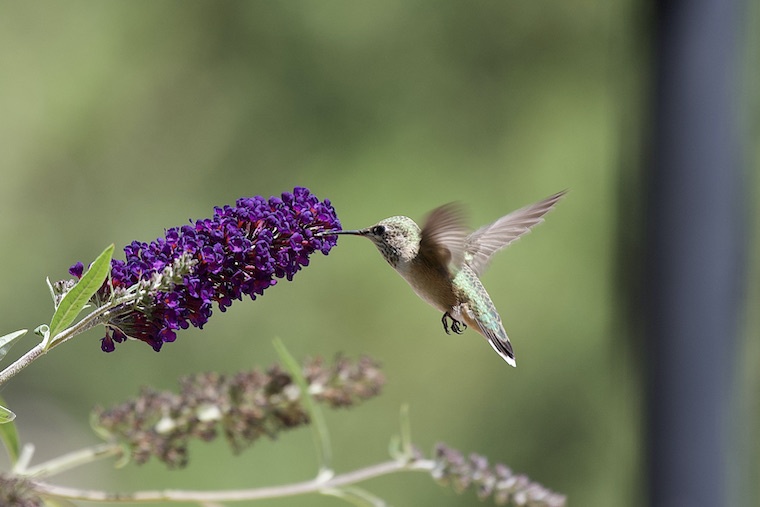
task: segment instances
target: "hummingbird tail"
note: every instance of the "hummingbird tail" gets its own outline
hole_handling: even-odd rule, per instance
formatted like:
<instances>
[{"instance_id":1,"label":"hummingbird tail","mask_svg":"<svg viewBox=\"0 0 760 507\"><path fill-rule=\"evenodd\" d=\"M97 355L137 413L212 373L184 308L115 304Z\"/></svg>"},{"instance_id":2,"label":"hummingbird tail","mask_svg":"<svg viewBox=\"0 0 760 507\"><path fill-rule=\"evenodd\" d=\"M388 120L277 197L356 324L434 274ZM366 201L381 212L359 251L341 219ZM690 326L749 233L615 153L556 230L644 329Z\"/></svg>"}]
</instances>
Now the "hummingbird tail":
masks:
<instances>
[{"instance_id":1,"label":"hummingbird tail","mask_svg":"<svg viewBox=\"0 0 760 507\"><path fill-rule=\"evenodd\" d=\"M477 323L482 333L487 339L492 348L511 366L516 367L515 357L511 343L503 327L499 321L498 324L499 329L496 331L488 328L478 320Z\"/></svg>"}]
</instances>

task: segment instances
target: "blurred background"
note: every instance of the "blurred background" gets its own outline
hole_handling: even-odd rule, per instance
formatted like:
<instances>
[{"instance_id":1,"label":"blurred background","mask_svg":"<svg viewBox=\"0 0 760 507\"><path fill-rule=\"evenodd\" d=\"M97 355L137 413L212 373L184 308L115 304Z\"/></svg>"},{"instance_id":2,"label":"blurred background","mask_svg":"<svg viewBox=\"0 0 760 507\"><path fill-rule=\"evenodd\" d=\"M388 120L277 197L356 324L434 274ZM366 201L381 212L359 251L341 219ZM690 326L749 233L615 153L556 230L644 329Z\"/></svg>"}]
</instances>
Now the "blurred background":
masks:
<instances>
[{"instance_id":1,"label":"blurred background","mask_svg":"<svg viewBox=\"0 0 760 507\"><path fill-rule=\"evenodd\" d=\"M654 6L626 0L515 2L210 2L17 2L0 4L0 229L3 239L0 299L3 333L48 322L52 309L44 279L63 280L73 262L90 262L106 245L153 240L167 228L212 215L212 209L248 195L277 195L299 184L332 201L345 228L362 228L397 213L421 220L433 207L455 200L468 204L473 228L568 187L572 191L534 232L498 256L483 278L514 345L520 367L510 369L475 332L446 336L438 312L419 300L368 241L345 236L327 258L319 253L293 281L279 283L258 300L237 302L224 315L217 311L204 330L188 329L158 354L142 343L130 342L105 355L98 347L103 328L92 330L41 359L4 386L1 393L16 413L22 440L36 444L35 463L98 441L87 425L93 405L111 406L137 394L140 385L176 390L178 376L204 371L233 372L277 361L272 339L281 337L295 357L368 354L382 362L388 381L382 396L352 410L327 413L338 472L386 460L389 438L398 431L399 406L409 403L414 442L428 453L437 441L500 462L569 497L571 506L638 506L647 503L645 368L646 358L657 354L643 337L637 307L641 270L636 258L645 244L642 207L651 131L655 36ZM99 463L52 479L58 483L111 490L175 488L223 489L283 484L312 478L317 466L308 429L299 429L231 458L223 440L192 445L190 467L172 472L155 463L116 470ZM732 470L737 504L756 505L758 386L758 238L746 234L744 297L740 301L733 399L741 450ZM739 27L743 136L746 232L759 225L751 197L757 187L758 7L751 4ZM394 505L465 506L477 502L473 491L459 496L422 474L397 474L361 484ZM342 505L340 500L315 495L256 503L260 505ZM17 355L37 343L31 333L13 349Z\"/></svg>"}]
</instances>

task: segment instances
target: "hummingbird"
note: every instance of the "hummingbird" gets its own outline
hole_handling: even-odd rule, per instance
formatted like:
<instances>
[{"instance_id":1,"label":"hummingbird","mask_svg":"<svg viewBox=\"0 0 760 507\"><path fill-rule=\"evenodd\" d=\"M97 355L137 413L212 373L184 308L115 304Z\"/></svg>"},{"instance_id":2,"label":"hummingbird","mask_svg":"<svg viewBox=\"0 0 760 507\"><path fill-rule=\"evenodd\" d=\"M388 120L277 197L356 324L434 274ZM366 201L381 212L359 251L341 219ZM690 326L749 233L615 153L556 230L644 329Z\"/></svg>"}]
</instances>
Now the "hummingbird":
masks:
<instances>
[{"instance_id":1,"label":"hummingbird","mask_svg":"<svg viewBox=\"0 0 760 507\"><path fill-rule=\"evenodd\" d=\"M430 212L421 229L410 217L393 215L365 229L325 231L319 235L351 235L362 236L372 241L389 264L405 279L420 298L443 313L441 321L446 333L462 334L467 327L471 327L482 335L496 352L511 366L516 366L513 348L502 324L501 318L480 279L494 253L506 247L544 220L544 215L566 194L565 190L536 203L516 210L470 233L466 225L462 206L456 203L445 204Z\"/></svg>"}]
</instances>

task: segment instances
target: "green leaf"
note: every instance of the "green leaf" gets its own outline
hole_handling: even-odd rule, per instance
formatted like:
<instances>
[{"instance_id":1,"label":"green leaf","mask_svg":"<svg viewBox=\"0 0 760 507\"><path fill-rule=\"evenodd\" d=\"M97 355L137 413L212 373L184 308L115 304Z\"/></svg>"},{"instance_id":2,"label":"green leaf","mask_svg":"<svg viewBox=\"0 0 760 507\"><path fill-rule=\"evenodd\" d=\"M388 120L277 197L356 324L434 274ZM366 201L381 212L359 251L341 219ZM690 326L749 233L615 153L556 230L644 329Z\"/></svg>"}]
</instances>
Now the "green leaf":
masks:
<instances>
[{"instance_id":1,"label":"green leaf","mask_svg":"<svg viewBox=\"0 0 760 507\"><path fill-rule=\"evenodd\" d=\"M401 405L400 412L400 426L401 430L399 435L393 435L389 443L389 453L394 459L402 461L408 461L413 459L414 451L411 436L411 426L409 414L409 405L405 403Z\"/></svg>"},{"instance_id":2,"label":"green leaf","mask_svg":"<svg viewBox=\"0 0 760 507\"><path fill-rule=\"evenodd\" d=\"M8 352L17 339L18 339L27 333L27 329L23 329L0 337L0 359L2 359Z\"/></svg>"},{"instance_id":3,"label":"green leaf","mask_svg":"<svg viewBox=\"0 0 760 507\"><path fill-rule=\"evenodd\" d=\"M114 251L114 245L110 244L98 257L79 281L64 297L51 320L49 336L51 340L62 331L71 325L93 295L100 289L110 272L111 259ZM49 348L50 342L46 342L44 348Z\"/></svg>"},{"instance_id":4,"label":"green leaf","mask_svg":"<svg viewBox=\"0 0 760 507\"><path fill-rule=\"evenodd\" d=\"M10 410L1 405L0 406L0 424L5 424L11 422L16 418L16 414Z\"/></svg>"},{"instance_id":5,"label":"green leaf","mask_svg":"<svg viewBox=\"0 0 760 507\"><path fill-rule=\"evenodd\" d=\"M131 462L132 456L132 452L128 444L124 443L119 443L120 447L122 448L121 457L114 463L114 468L119 469L123 468Z\"/></svg>"},{"instance_id":6,"label":"green leaf","mask_svg":"<svg viewBox=\"0 0 760 507\"><path fill-rule=\"evenodd\" d=\"M46 281L49 291L51 297L53 301L54 307L55 305L56 297L56 293L52 283L51 282L49 277L46 277Z\"/></svg>"},{"instance_id":7,"label":"green leaf","mask_svg":"<svg viewBox=\"0 0 760 507\"><path fill-rule=\"evenodd\" d=\"M14 464L18 461L20 447L18 433L14 422L12 422L15 417L14 413L4 407L5 402L0 396L0 418L2 418L3 422L0 426L0 439L2 439L12 463Z\"/></svg>"},{"instance_id":8,"label":"green leaf","mask_svg":"<svg viewBox=\"0 0 760 507\"><path fill-rule=\"evenodd\" d=\"M313 438L316 448L320 465L319 478L330 478L333 474L331 466L332 454L329 431L323 413L310 394L308 383L303 375L301 367L285 346L281 339L275 338L274 343L276 350L282 361L285 368L291 375L301 390L303 406L310 418Z\"/></svg>"},{"instance_id":9,"label":"green leaf","mask_svg":"<svg viewBox=\"0 0 760 507\"><path fill-rule=\"evenodd\" d=\"M391 435L388 447L388 452L391 457L397 460L404 460L408 459L402 450L401 441L400 435Z\"/></svg>"}]
</instances>

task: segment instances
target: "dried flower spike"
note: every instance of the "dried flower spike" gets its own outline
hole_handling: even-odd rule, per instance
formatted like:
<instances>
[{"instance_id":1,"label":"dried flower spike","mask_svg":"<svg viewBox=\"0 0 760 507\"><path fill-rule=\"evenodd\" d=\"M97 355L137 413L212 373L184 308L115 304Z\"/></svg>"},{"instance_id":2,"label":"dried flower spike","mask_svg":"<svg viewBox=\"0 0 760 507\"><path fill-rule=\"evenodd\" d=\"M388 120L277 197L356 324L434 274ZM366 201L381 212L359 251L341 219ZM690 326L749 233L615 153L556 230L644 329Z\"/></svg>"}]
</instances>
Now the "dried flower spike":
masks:
<instances>
[{"instance_id":1,"label":"dried flower spike","mask_svg":"<svg viewBox=\"0 0 760 507\"><path fill-rule=\"evenodd\" d=\"M533 507L564 507L566 503L566 496L551 491L539 484L531 481L527 476L513 474L509 468L499 463L492 468L488 464L487 458L476 454L471 454L467 460L459 451L442 444L438 444L435 449L434 458L435 466L432 472L433 478L443 485L451 485L459 493L474 485L477 489L478 499L483 500L492 495L497 505L503 505L510 501L515 505Z\"/></svg>"},{"instance_id":2,"label":"dried flower spike","mask_svg":"<svg viewBox=\"0 0 760 507\"><path fill-rule=\"evenodd\" d=\"M300 388L292 381L290 374L273 365L266 373L256 370L241 372L235 375L212 373L191 375L180 380L181 390L179 394L143 388L139 397L107 410L96 408L93 412L93 423L100 433L120 441L131 450L132 457L139 465L154 456L172 468L183 467L187 462L188 443L193 437L209 442L221 431L236 454L263 436L275 438L281 431L309 423L308 414L303 405ZM303 372L314 399L334 407L348 407L378 395L385 380L376 362L366 356L355 362L339 356L333 365L327 365L319 358L304 362Z\"/></svg>"},{"instance_id":3,"label":"dried flower spike","mask_svg":"<svg viewBox=\"0 0 760 507\"><path fill-rule=\"evenodd\" d=\"M0 474L0 505L4 506L25 507L42 507L44 503L32 486L26 479Z\"/></svg>"},{"instance_id":4,"label":"dried flower spike","mask_svg":"<svg viewBox=\"0 0 760 507\"><path fill-rule=\"evenodd\" d=\"M329 200L320 201L306 188L296 187L293 192L266 199L260 196L239 199L234 206L216 207L212 218L193 221L188 225L166 230L165 236L150 243L134 242L124 248L126 261L112 260L110 281L106 281L94 298L104 302L114 295L120 295L137 287L142 295L133 307L106 321L106 334L101 343L102 350L109 352L128 337L142 340L159 352L164 342L175 341L177 330L193 326L202 328L212 314L212 304L216 303L221 311L245 295L254 299L279 278L291 280L296 272L309 263L309 256L316 251L327 254L337 241L336 236L315 236L316 232L340 229L340 223ZM83 265L77 262L69 271L78 278L82 277Z\"/></svg>"}]
</instances>

